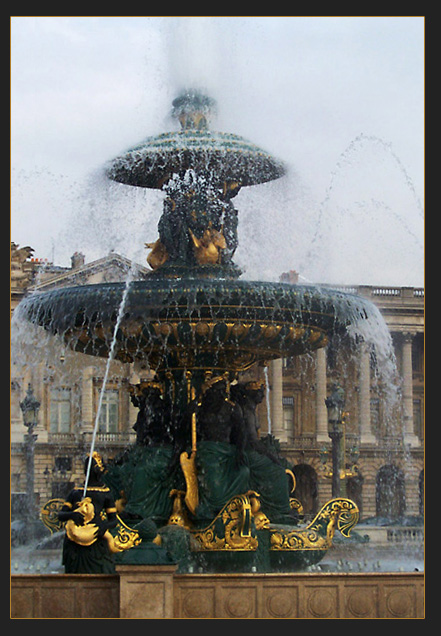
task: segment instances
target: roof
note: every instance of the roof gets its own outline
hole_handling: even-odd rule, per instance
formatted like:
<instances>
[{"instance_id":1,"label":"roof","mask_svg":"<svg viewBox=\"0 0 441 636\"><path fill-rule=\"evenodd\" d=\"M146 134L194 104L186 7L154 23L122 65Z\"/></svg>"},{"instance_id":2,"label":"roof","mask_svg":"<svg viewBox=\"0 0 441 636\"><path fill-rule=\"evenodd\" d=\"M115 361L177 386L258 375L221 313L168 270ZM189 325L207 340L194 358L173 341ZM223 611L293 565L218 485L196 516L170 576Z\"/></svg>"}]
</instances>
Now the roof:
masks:
<instances>
[{"instance_id":1,"label":"roof","mask_svg":"<svg viewBox=\"0 0 441 636\"><path fill-rule=\"evenodd\" d=\"M89 284L95 282L116 282L125 280L129 271L133 268L135 279L144 279L151 270L147 267L134 263L129 259L115 252L110 252L109 254L101 258L74 268L64 268L48 265L44 265L36 275L35 282L32 288L39 291L45 291L53 288L83 284Z\"/></svg>"}]
</instances>

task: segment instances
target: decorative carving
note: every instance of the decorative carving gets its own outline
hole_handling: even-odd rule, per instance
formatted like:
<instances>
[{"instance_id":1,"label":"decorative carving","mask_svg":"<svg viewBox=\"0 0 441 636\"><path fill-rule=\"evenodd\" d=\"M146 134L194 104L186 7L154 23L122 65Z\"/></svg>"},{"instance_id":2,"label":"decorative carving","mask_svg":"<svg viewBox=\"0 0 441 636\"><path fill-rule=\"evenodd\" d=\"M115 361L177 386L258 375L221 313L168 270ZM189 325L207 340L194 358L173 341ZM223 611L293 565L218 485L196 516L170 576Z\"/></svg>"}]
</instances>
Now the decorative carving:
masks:
<instances>
[{"instance_id":1,"label":"decorative carving","mask_svg":"<svg viewBox=\"0 0 441 636\"><path fill-rule=\"evenodd\" d=\"M199 495L196 464L197 440L197 430L196 413L194 409L191 415L191 430L192 444L191 453L183 452L180 455L180 464L185 478L186 484L185 503L190 512L194 515L199 503ZM191 372L187 372L187 391L189 403L195 406L195 389L191 385Z\"/></svg>"},{"instance_id":2,"label":"decorative carving","mask_svg":"<svg viewBox=\"0 0 441 636\"><path fill-rule=\"evenodd\" d=\"M309 596L307 602L307 606L310 613L317 618L326 618L336 613L337 600L336 597L336 588L327 589L325 588L317 588L312 591Z\"/></svg>"},{"instance_id":3,"label":"decorative carving","mask_svg":"<svg viewBox=\"0 0 441 636\"><path fill-rule=\"evenodd\" d=\"M144 245L152 250L147 257L147 261L150 266L153 270L156 269L165 263L168 259L168 253L165 247L158 238L154 243L147 243Z\"/></svg>"},{"instance_id":4,"label":"decorative carving","mask_svg":"<svg viewBox=\"0 0 441 636\"><path fill-rule=\"evenodd\" d=\"M114 572L113 554L130 548L139 544L141 540L138 533L125 525L117 515L117 509L109 488L102 481L104 466L100 454L94 451L91 457L91 462L87 457L84 467L85 471L90 472L84 488L76 488L71 491L58 514L59 520L65 523L65 539L63 547L63 561L66 573L110 573ZM111 532L116 530L115 537Z\"/></svg>"},{"instance_id":5,"label":"decorative carving","mask_svg":"<svg viewBox=\"0 0 441 636\"><path fill-rule=\"evenodd\" d=\"M220 250L224 250L227 246L225 239L221 231L218 231L212 228L211 221L208 227L204 231L201 238L197 238L193 232L189 230L193 243L193 249L196 260L199 265L209 265L219 264L221 259L221 254Z\"/></svg>"},{"instance_id":6,"label":"decorative carving","mask_svg":"<svg viewBox=\"0 0 441 636\"><path fill-rule=\"evenodd\" d=\"M347 608L351 615L357 618L366 618L375 616L377 608L378 600L377 588L365 586L356 589L352 589L348 595L346 603L347 603Z\"/></svg>"},{"instance_id":7,"label":"decorative carving","mask_svg":"<svg viewBox=\"0 0 441 636\"><path fill-rule=\"evenodd\" d=\"M265 528L269 528L270 524L270 521L266 515L261 511L260 507L260 503L259 494L253 491L249 491L248 494L250 501L251 507L251 511L254 521L255 525L258 530Z\"/></svg>"},{"instance_id":8,"label":"decorative carving","mask_svg":"<svg viewBox=\"0 0 441 636\"><path fill-rule=\"evenodd\" d=\"M92 522L95 516L95 510L91 497L86 497L78 503L74 511L80 513L83 517L83 525L78 525L71 519L67 520L65 528L67 537L75 543L81 546L90 546L96 542L98 538L98 526ZM107 542L110 553L118 553L140 544L141 539L136 531L130 528L118 517L117 531L117 535L113 536L107 529L103 536Z\"/></svg>"},{"instance_id":9,"label":"decorative carving","mask_svg":"<svg viewBox=\"0 0 441 636\"><path fill-rule=\"evenodd\" d=\"M393 617L398 618L410 617L414 610L415 604L414 591L409 588L397 588L390 591L386 598L386 605L387 609Z\"/></svg>"},{"instance_id":10,"label":"decorative carving","mask_svg":"<svg viewBox=\"0 0 441 636\"><path fill-rule=\"evenodd\" d=\"M64 522L60 521L58 517L58 514L64 504L64 499L59 498L55 498L50 500L45 503L40 512L40 518L44 525L49 529L52 534L61 530L64 526Z\"/></svg>"},{"instance_id":11,"label":"decorative carving","mask_svg":"<svg viewBox=\"0 0 441 636\"><path fill-rule=\"evenodd\" d=\"M177 525L189 529L190 525L183 503L183 499L186 493L182 491L173 488L170 492L170 497L174 497L173 504L173 508L172 513L168 521L168 525Z\"/></svg>"},{"instance_id":12,"label":"decorative carving","mask_svg":"<svg viewBox=\"0 0 441 636\"><path fill-rule=\"evenodd\" d=\"M35 250L29 246L27 246L20 248L18 244L11 242L11 270L10 274L11 282L11 289L25 290L29 285L33 276L32 262L26 269L25 264L32 255Z\"/></svg>"},{"instance_id":13,"label":"decorative carving","mask_svg":"<svg viewBox=\"0 0 441 636\"><path fill-rule=\"evenodd\" d=\"M296 588L292 589L280 587L277 590L267 596L266 601L266 608L269 615L275 618L283 618L296 617L298 610L298 591Z\"/></svg>"},{"instance_id":14,"label":"decorative carving","mask_svg":"<svg viewBox=\"0 0 441 636\"><path fill-rule=\"evenodd\" d=\"M229 593L225 600L224 609L229 616L233 618L243 618L252 617L255 612L256 600L256 591L252 588L239 588Z\"/></svg>"},{"instance_id":15,"label":"decorative carving","mask_svg":"<svg viewBox=\"0 0 441 636\"><path fill-rule=\"evenodd\" d=\"M214 588L210 588L206 589L202 589L192 590L186 593L182 601L183 613L183 617L190 618L206 618L211 617L214 613Z\"/></svg>"},{"instance_id":16,"label":"decorative carving","mask_svg":"<svg viewBox=\"0 0 441 636\"><path fill-rule=\"evenodd\" d=\"M353 526L357 523L359 515L358 509L355 503L348 499L341 498L337 498L327 502L309 525L304 529L290 531L280 528L270 530L271 534L270 542L271 544L271 550L328 550L331 546L336 527L338 528L343 535L348 537Z\"/></svg>"},{"instance_id":17,"label":"decorative carving","mask_svg":"<svg viewBox=\"0 0 441 636\"><path fill-rule=\"evenodd\" d=\"M289 502L290 504L290 508L295 511L296 511L299 516L302 516L304 513L304 509L302 504L298 499L294 498L290 498Z\"/></svg>"},{"instance_id":18,"label":"decorative carving","mask_svg":"<svg viewBox=\"0 0 441 636\"><path fill-rule=\"evenodd\" d=\"M253 533L251 522L252 516L252 512L250 500L247 494L234 496L224 507L208 527L200 531L192 531L192 536L195 541L196 550L256 550L258 545L257 537Z\"/></svg>"}]
</instances>

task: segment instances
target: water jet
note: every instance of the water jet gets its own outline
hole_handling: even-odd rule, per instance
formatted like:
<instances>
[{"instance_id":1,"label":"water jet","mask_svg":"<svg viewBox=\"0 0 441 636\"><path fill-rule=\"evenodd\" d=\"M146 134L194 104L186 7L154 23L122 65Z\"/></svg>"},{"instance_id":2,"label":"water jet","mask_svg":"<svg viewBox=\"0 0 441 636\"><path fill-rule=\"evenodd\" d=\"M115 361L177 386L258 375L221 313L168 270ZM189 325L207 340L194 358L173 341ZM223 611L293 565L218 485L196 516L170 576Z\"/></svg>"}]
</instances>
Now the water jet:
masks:
<instances>
[{"instance_id":1,"label":"water jet","mask_svg":"<svg viewBox=\"0 0 441 636\"><path fill-rule=\"evenodd\" d=\"M357 328L377 316L374 305L364 297L320 286L243 280L233 259L238 242L237 222L239 213L232 203L240 189L283 177L286 167L265 151L237 135L213 132L209 127L214 100L194 91L186 91L173 101L173 110L182 130L151 137L110 162L106 168L109 179L135 187L160 189L166 194L156 237L148 237L150 274L144 280L68 287L26 297L17 307L17 315L59 337L68 348L89 356L138 364L154 372L154 380L132 387L132 401L139 408L137 443L108 466L104 478L115 500L120 501L120 520L134 531L147 520L155 524L162 544L182 572L203 568L207 571L283 572L299 570L319 562L330 548L336 527L346 536L359 517L356 503L339 496L326 503L309 524L302 524L299 503L291 498L290 467L270 441L259 440L248 400L264 386L250 386L241 381L241 374L255 365L266 366L270 360L297 356L323 347L337 334L364 333ZM158 557L158 551L144 550L143 541L120 556L121 563L149 563L149 559Z\"/></svg>"}]
</instances>

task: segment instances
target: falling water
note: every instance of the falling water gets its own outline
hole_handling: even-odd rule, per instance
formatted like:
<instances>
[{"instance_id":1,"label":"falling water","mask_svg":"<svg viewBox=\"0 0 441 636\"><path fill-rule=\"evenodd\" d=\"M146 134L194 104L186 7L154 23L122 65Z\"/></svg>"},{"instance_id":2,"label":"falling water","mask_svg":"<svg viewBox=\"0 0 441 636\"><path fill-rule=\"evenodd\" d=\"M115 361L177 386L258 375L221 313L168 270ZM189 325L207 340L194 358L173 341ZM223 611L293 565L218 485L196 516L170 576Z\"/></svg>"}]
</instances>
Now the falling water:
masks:
<instances>
[{"instance_id":1,"label":"falling water","mask_svg":"<svg viewBox=\"0 0 441 636\"><path fill-rule=\"evenodd\" d=\"M392 387L387 396L391 410L395 404L398 394L396 376L396 367L390 335L381 316L381 320L375 317L366 321L360 321L354 329L355 335L360 335L369 343L375 345L377 355L381 355L381 363L379 367L388 387ZM337 175L350 154L366 141L375 142L383 148L390 151L405 178L406 182L416 199L418 209L422 215L421 205L416 196L415 189L402 164L392 150L390 145L377 138L360 135L346 149L331 176L331 182L324 199L320 207L316 230L311 246L310 254L317 249L317 243L321 229L320 225L325 208L329 202ZM109 354L106 364L103 382L99 396L98 407L95 419L83 495L85 496L89 479L92 459L98 429L104 394L109 374L111 363L114 357L118 330L124 315L124 310L130 285L133 279L132 271L127 279L119 307L117 319L114 327ZM268 367L264 366L264 373L266 388L266 405L267 411L268 433L272 432L269 377ZM209 55L198 59L204 65L199 74L203 78L207 66L212 74L214 65ZM181 58L181 64L187 72L191 68L190 64L185 64L185 58ZM117 222L113 225L119 229L121 223ZM101 216L99 226L102 227L102 221ZM179 47L172 46L178 51ZM186 42L191 41L191 36ZM185 73L181 70L181 76Z\"/></svg>"},{"instance_id":2,"label":"falling water","mask_svg":"<svg viewBox=\"0 0 441 636\"><path fill-rule=\"evenodd\" d=\"M270 396L270 389L269 382L268 367L266 364L264 367L264 373L266 389L266 400L267 416L268 430L268 434L271 435L272 429L271 417Z\"/></svg>"},{"instance_id":3,"label":"falling water","mask_svg":"<svg viewBox=\"0 0 441 636\"><path fill-rule=\"evenodd\" d=\"M353 139L340 155L330 175L330 180L323 199L319 205L317 216L308 249L298 269L305 274L316 263L323 263L327 260L333 262L338 254L338 241L343 247L344 260L338 262L335 269L342 283L341 274L345 267L351 264L351 242L359 239L362 229L357 221L371 223L367 231L373 233L371 239L376 241L376 256L378 260L380 249L386 250L382 260L384 269L393 269L393 263L384 261L389 251L385 242L391 239L398 240L393 228L403 232L403 239L411 238L415 250L422 250L423 246L420 231L421 227L420 220L424 217L423 206L418 196L413 182L400 159L392 148L392 144L376 136L362 133ZM373 179L369 172L370 166L377 171L381 158L391 158L399 174L401 184L396 186L413 197L409 215L407 219L403 210L397 211L395 206L391 205L381 199L382 187L381 183L382 173L374 173L379 177ZM364 177L364 186L351 195L351 180L346 172L350 169L356 169ZM368 274L358 258L356 266L362 275L357 274L359 283L369 283L360 279ZM370 150L376 153L370 165L367 156L360 154ZM327 283L333 282L331 270L326 267ZM338 206L337 216L330 211L332 201ZM364 163L357 168L355 160L364 158ZM372 185L376 190L371 195L368 189ZM365 252L365 244L361 243L362 251ZM342 186L342 176L346 178ZM325 219L327 214L328 220L325 226ZM349 196L345 205L344 198ZM383 281L377 280L375 284Z\"/></svg>"},{"instance_id":4,"label":"falling water","mask_svg":"<svg viewBox=\"0 0 441 636\"><path fill-rule=\"evenodd\" d=\"M369 315L366 319L357 321L348 326L347 330L350 337L354 339L361 339L367 344L368 348L374 352L377 360L376 371L381 384L384 388L384 401L385 411L384 413L386 421L390 421L394 411L400 403L400 382L396 358L391 334L383 317L379 309L374 305L372 305Z\"/></svg>"},{"instance_id":5,"label":"falling water","mask_svg":"<svg viewBox=\"0 0 441 636\"><path fill-rule=\"evenodd\" d=\"M104 394L106 387L111 363L114 357L115 353L116 338L121 321L124 314L124 310L130 286L134 276L133 266L129 271L126 281L121 301L119 307L117 318L114 329L110 348L101 389L99 396L99 400L96 415L91 443L83 493L83 499L86 495L87 487L89 479L92 462L92 457L94 450L101 412Z\"/></svg>"}]
</instances>

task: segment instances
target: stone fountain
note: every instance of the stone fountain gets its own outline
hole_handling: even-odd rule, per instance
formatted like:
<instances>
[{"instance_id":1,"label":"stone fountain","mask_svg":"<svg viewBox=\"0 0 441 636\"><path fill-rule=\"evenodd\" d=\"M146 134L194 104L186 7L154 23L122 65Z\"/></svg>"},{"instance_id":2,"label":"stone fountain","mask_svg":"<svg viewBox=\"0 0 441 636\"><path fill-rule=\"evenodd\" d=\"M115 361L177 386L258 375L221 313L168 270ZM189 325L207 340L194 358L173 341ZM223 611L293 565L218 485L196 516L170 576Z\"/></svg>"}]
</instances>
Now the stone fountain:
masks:
<instances>
[{"instance_id":1,"label":"stone fountain","mask_svg":"<svg viewBox=\"0 0 441 636\"><path fill-rule=\"evenodd\" d=\"M137 442L107 466L102 478L115 499L123 532L138 535L131 548L114 557L123 565L176 564L180 572L283 572L300 570L321 560L331 546L337 528L346 537L358 519L358 509L350 499L338 498L328 501L310 524L302 524L302 504L291 496L296 484L291 466L281 456L273 436L259 438L255 409L266 393L261 383L241 381L241 372L278 358L299 355L325 346L331 336L368 319L373 305L361 297L321 287L243 280L233 258L238 242L238 214L232 202L240 189L283 177L284 165L253 144L236 135L212 131L209 126L215 106L213 99L189 90L173 101L173 114L180 122L181 130L151 137L109 163L106 169L109 179L131 186L160 189L165 193L163 212L158 224L158 238L147 245L150 250L147 260L152 270L146 280L63 288L25 298L17 310L20 315L61 338L71 349L89 355L135 363L154 372L154 380L130 387L132 402L140 409L136 423Z\"/></svg>"}]
</instances>

